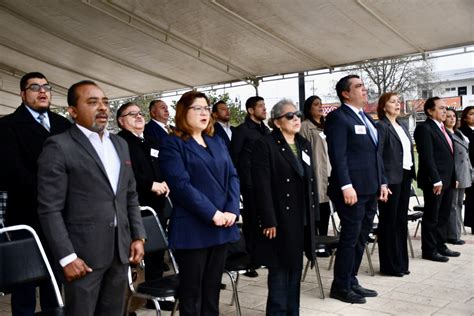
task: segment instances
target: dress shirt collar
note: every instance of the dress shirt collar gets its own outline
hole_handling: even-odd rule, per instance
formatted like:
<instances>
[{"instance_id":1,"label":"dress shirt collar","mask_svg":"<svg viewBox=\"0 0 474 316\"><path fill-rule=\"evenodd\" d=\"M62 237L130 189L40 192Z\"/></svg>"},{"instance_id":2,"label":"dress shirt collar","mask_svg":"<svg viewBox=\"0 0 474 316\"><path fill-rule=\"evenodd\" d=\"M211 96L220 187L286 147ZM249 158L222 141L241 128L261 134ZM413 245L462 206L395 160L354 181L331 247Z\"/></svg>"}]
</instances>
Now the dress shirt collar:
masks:
<instances>
[{"instance_id":1,"label":"dress shirt collar","mask_svg":"<svg viewBox=\"0 0 474 316\"><path fill-rule=\"evenodd\" d=\"M158 124L167 134L168 132L167 125L157 120L153 119L152 120Z\"/></svg>"},{"instance_id":2,"label":"dress shirt collar","mask_svg":"<svg viewBox=\"0 0 474 316\"><path fill-rule=\"evenodd\" d=\"M45 115L44 116L44 121L48 124L46 125L51 126L49 119L48 111L45 111L41 113L35 110L28 106L29 105L24 104L24 105L28 110L32 116L35 120L35 121L39 122L38 117L41 114Z\"/></svg>"},{"instance_id":3,"label":"dress shirt collar","mask_svg":"<svg viewBox=\"0 0 474 316\"><path fill-rule=\"evenodd\" d=\"M76 123L76 125L83 134L89 139L92 139L90 138L96 136L94 135L101 136L96 132L92 131ZM103 136L107 138L111 137L110 136L110 132L109 131L105 129L103 133Z\"/></svg>"}]
</instances>

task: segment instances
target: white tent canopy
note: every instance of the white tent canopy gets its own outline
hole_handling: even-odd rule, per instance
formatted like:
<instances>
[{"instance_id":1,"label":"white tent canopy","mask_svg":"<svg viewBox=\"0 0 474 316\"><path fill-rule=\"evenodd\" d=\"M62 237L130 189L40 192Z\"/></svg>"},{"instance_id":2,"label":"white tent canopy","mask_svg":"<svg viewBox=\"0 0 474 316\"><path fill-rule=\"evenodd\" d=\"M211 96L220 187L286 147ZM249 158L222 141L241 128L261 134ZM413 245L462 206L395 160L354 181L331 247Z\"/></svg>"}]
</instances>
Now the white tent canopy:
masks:
<instances>
[{"instance_id":1,"label":"white tent canopy","mask_svg":"<svg viewBox=\"0 0 474 316\"><path fill-rule=\"evenodd\" d=\"M365 60L417 53L423 54L440 49L474 44L474 0L220 0L0 0L0 114L9 113L19 105L19 78L26 72L39 71L45 74L53 85L54 91L53 105L66 106L65 96L68 86L82 79L92 79L102 87L110 99L255 78L270 75L329 68Z\"/></svg>"}]
</instances>

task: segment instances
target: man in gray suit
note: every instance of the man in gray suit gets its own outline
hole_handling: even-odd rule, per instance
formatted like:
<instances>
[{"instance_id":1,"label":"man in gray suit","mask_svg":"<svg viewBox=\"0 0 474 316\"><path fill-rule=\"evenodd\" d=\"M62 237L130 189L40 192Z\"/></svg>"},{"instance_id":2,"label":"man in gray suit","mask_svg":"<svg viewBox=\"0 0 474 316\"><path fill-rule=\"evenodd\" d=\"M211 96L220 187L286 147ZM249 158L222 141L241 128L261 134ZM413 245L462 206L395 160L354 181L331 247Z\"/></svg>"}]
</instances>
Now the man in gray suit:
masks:
<instances>
[{"instance_id":1,"label":"man in gray suit","mask_svg":"<svg viewBox=\"0 0 474 316\"><path fill-rule=\"evenodd\" d=\"M135 182L126 141L106 131L110 109L103 91L93 81L81 81L71 86L68 91L69 112L75 123L68 132L49 138L38 161L38 209L40 222L48 243L55 258L62 268L65 279L66 308L69 315L122 315L124 305L124 296L126 288L128 263L139 263L144 254L145 233L139 210Z\"/></svg>"}]
</instances>

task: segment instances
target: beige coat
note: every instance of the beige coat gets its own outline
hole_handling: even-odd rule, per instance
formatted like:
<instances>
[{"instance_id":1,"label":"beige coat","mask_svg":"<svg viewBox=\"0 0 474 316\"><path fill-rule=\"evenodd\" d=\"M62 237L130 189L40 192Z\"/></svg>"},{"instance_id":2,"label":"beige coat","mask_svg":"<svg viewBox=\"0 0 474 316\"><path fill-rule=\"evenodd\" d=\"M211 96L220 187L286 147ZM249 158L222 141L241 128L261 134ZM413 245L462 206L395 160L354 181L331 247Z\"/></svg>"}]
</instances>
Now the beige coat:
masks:
<instances>
[{"instance_id":1,"label":"beige coat","mask_svg":"<svg viewBox=\"0 0 474 316\"><path fill-rule=\"evenodd\" d=\"M331 166L329 161L327 144L325 136L322 129L319 128L309 120L302 121L302 124L300 134L308 140L311 144L313 152L312 154L313 168L317 177L319 198L319 203L329 202L329 197L327 196L328 180L331 170Z\"/></svg>"}]
</instances>

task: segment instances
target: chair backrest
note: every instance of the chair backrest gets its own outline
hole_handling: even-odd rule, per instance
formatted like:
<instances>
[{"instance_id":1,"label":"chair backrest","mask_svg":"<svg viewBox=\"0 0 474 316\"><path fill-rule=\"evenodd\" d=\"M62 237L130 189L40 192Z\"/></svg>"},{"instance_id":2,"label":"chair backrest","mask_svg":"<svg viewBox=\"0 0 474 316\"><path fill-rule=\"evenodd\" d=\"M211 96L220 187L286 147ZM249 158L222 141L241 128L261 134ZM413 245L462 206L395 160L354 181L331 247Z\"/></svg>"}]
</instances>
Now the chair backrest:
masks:
<instances>
[{"instance_id":1,"label":"chair backrest","mask_svg":"<svg viewBox=\"0 0 474 316\"><path fill-rule=\"evenodd\" d=\"M64 306L56 279L54 275L41 243L34 229L26 225L18 225L14 226L0 228L0 291L7 291L12 286L33 281L50 278L54 288L59 307L61 308ZM17 238L15 232L30 232L28 237Z\"/></svg>"},{"instance_id":2,"label":"chair backrest","mask_svg":"<svg viewBox=\"0 0 474 316\"><path fill-rule=\"evenodd\" d=\"M7 291L12 286L34 281L41 280L49 278L48 272L35 241L34 238L30 237L22 239L9 241L3 235L0 242L0 291Z\"/></svg>"},{"instance_id":3,"label":"chair backrest","mask_svg":"<svg viewBox=\"0 0 474 316\"><path fill-rule=\"evenodd\" d=\"M140 209L142 212L142 218L144 226L147 236L147 240L144 246L146 253L151 253L153 252L167 250L169 253L175 272L178 273L178 268L173 254L171 250L168 246L167 238L164 230L155 211L151 207L145 206L141 206Z\"/></svg>"},{"instance_id":4,"label":"chair backrest","mask_svg":"<svg viewBox=\"0 0 474 316\"><path fill-rule=\"evenodd\" d=\"M410 198L413 197L415 197L416 200L418 205L421 205L417 194L416 191L416 189L413 184L411 184L410 193Z\"/></svg>"}]
</instances>

